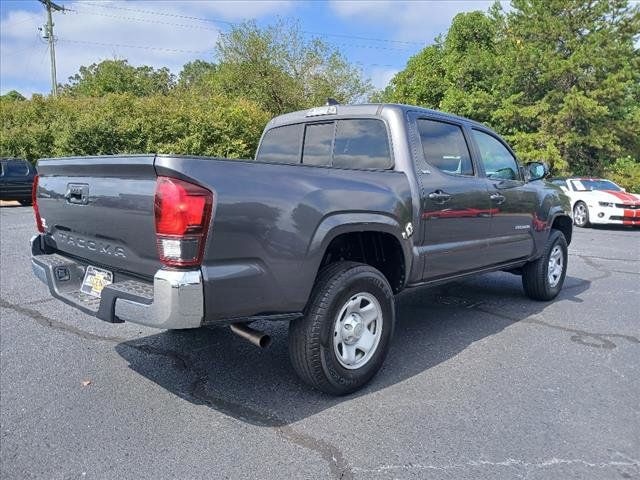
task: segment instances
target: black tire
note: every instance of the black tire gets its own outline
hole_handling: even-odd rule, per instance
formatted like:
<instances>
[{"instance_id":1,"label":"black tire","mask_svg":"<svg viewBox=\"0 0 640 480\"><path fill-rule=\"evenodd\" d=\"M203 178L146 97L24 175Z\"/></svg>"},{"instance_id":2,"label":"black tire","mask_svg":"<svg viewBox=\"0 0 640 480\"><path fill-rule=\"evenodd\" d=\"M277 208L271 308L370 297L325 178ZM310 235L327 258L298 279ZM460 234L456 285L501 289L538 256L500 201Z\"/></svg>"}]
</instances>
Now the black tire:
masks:
<instances>
[{"instance_id":1,"label":"black tire","mask_svg":"<svg viewBox=\"0 0 640 480\"><path fill-rule=\"evenodd\" d=\"M19 203L23 206L30 206L32 205L32 201L30 200L19 200Z\"/></svg>"},{"instance_id":2,"label":"black tire","mask_svg":"<svg viewBox=\"0 0 640 480\"><path fill-rule=\"evenodd\" d=\"M580 228L584 228L588 227L590 223L589 218L589 211L587 205L581 201L577 201L573 208L573 212L574 224ZM583 215L581 214L580 209L584 209ZM584 219L581 218L584 216Z\"/></svg>"},{"instance_id":3,"label":"black tire","mask_svg":"<svg viewBox=\"0 0 640 480\"><path fill-rule=\"evenodd\" d=\"M395 304L393 292L386 278L376 269L368 265L352 262L339 262L328 266L320 272L313 290L304 317L291 322L289 329L289 355L294 369L304 382L326 393L334 395L344 395L355 391L362 387L375 375L382 365L389 349L395 322ZM338 359L334 350L335 322L339 313L352 298L360 293L364 293L373 296L379 304L382 314L381 331L377 345L367 362L358 368L345 368Z\"/></svg>"},{"instance_id":4,"label":"black tire","mask_svg":"<svg viewBox=\"0 0 640 480\"><path fill-rule=\"evenodd\" d=\"M537 260L528 263L523 267L522 282L525 293L531 299L543 301L549 301L556 297L562 288L566 274L568 255L567 242L561 231L552 229L545 245L543 253ZM557 284L552 285L549 276L549 263L550 257L556 246L560 248L563 259L561 273Z\"/></svg>"}]
</instances>

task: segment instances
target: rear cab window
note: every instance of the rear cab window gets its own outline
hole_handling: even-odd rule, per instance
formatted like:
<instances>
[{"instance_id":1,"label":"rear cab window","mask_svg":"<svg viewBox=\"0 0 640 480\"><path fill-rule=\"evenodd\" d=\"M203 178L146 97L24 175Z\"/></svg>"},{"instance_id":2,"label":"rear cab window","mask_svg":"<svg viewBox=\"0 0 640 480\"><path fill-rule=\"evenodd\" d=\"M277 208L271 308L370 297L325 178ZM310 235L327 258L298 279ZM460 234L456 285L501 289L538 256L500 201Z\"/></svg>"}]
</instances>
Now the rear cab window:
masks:
<instances>
[{"instance_id":1,"label":"rear cab window","mask_svg":"<svg viewBox=\"0 0 640 480\"><path fill-rule=\"evenodd\" d=\"M295 164L300 162L300 151L302 140L302 124L295 124L272 128L265 133L256 156L256 160L269 163L286 163Z\"/></svg>"},{"instance_id":2,"label":"rear cab window","mask_svg":"<svg viewBox=\"0 0 640 480\"><path fill-rule=\"evenodd\" d=\"M381 119L368 118L364 119L342 119L304 123L273 128L265 133L256 158L258 161L284 163L302 163L306 165L329 166L340 168L367 169L389 169L393 167L389 137L385 123Z\"/></svg>"},{"instance_id":3,"label":"rear cab window","mask_svg":"<svg viewBox=\"0 0 640 480\"><path fill-rule=\"evenodd\" d=\"M303 147L302 163L308 165L320 165L331 166L334 133L335 127L335 122L320 123L308 124L305 127L305 131Z\"/></svg>"}]
</instances>

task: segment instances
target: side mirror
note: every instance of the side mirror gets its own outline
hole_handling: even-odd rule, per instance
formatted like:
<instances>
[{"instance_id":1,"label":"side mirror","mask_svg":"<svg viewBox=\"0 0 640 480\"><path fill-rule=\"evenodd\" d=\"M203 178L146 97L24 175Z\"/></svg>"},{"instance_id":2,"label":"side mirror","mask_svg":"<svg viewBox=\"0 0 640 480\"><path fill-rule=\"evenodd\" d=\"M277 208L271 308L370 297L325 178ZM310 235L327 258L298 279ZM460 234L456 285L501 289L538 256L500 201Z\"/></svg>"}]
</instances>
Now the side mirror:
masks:
<instances>
[{"instance_id":1,"label":"side mirror","mask_svg":"<svg viewBox=\"0 0 640 480\"><path fill-rule=\"evenodd\" d=\"M526 177L528 182L539 180L546 177L549 173L549 168L546 163L542 162L535 161L525 164L525 169Z\"/></svg>"}]
</instances>

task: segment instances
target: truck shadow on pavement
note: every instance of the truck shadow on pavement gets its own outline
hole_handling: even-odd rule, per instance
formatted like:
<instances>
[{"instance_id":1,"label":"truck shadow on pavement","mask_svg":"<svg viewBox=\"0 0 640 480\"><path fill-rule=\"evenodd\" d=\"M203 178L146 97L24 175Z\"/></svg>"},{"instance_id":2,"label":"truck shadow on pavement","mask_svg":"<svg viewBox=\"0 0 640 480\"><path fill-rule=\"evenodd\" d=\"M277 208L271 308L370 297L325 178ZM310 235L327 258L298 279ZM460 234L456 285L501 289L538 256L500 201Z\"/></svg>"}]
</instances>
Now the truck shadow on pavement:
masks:
<instances>
[{"instance_id":1,"label":"truck shadow on pavement","mask_svg":"<svg viewBox=\"0 0 640 480\"><path fill-rule=\"evenodd\" d=\"M562 319L539 315L549 303L532 301L524 297L519 277L505 273L495 273L438 287L413 289L404 292L397 299L398 314L395 334L390 352L382 369L369 385L360 391L345 397L332 397L318 392L305 385L295 376L288 359L286 322L256 325L272 335L273 343L268 349L260 350L234 335L226 328L162 333L118 344L115 349L129 364L130 368L174 394L194 404L204 405L235 418L259 426L284 427L340 403L393 386L425 371L455 356L472 344L497 334L511 325L526 323L551 329L567 336L569 340L591 348L614 349L617 341L639 342L636 338L613 334L587 332L562 326ZM601 276L588 280L567 276L565 287L555 302L582 302L578 295L589 289L592 280L606 278L608 272L600 270Z\"/></svg>"}]
</instances>

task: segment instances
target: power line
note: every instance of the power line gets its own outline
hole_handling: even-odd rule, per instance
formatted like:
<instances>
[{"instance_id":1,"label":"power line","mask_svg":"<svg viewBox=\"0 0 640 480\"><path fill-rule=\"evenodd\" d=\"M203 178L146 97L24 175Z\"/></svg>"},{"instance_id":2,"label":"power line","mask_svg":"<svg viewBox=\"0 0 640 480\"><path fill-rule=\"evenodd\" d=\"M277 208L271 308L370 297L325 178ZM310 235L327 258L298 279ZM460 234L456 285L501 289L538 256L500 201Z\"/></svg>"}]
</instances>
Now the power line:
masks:
<instances>
[{"instance_id":1,"label":"power line","mask_svg":"<svg viewBox=\"0 0 640 480\"><path fill-rule=\"evenodd\" d=\"M214 49L206 50L193 50L181 49L167 48L148 45L138 45L88 41L71 39L59 38L58 41L62 43L82 44L98 46L124 48L139 49L157 51L161 51L171 53L189 53L215 55ZM353 62L360 66L388 67L389 68L398 68L398 65L384 64L371 63Z\"/></svg>"},{"instance_id":2,"label":"power line","mask_svg":"<svg viewBox=\"0 0 640 480\"><path fill-rule=\"evenodd\" d=\"M114 6L116 5L108 5L92 2L83 2L83 3L101 8L135 12L155 15L173 17L208 22L226 24L230 26L236 26L240 23L216 19L207 18L176 14L165 12L160 12L151 10Z\"/></svg>"},{"instance_id":3,"label":"power line","mask_svg":"<svg viewBox=\"0 0 640 480\"><path fill-rule=\"evenodd\" d=\"M93 12L81 10L74 10L74 14L81 14L97 16L116 19L135 21L139 22L155 24L174 26L191 29L203 30L215 32L220 30L212 27L198 26L168 22L150 19L132 17L113 15L106 14L97 12Z\"/></svg>"},{"instance_id":4,"label":"power line","mask_svg":"<svg viewBox=\"0 0 640 480\"><path fill-rule=\"evenodd\" d=\"M197 29L215 32L219 32L219 29L208 27L198 26L168 22L144 18L132 17L127 16L111 15L97 12L93 12L82 10L73 10L73 13L91 15L130 21L173 26L190 29ZM330 46L346 48L354 48L380 50L391 51L409 51L412 49L408 47L394 47L375 45L370 45L347 43L340 43L330 42Z\"/></svg>"},{"instance_id":5,"label":"power line","mask_svg":"<svg viewBox=\"0 0 640 480\"><path fill-rule=\"evenodd\" d=\"M83 3L105 9L111 9L135 12L163 16L180 18L205 22L225 24L229 26L238 26L242 24L238 22L233 22L212 18L198 17L151 10L123 7L112 5L108 5L92 2L85 2ZM426 42L406 41L369 37L323 32L301 30L301 32L306 34L327 37L334 37L369 41L390 43L406 45L413 45L424 46Z\"/></svg>"},{"instance_id":6,"label":"power line","mask_svg":"<svg viewBox=\"0 0 640 480\"><path fill-rule=\"evenodd\" d=\"M81 40L67 39L61 38L57 41L64 43L84 44L91 45L111 47L129 48L162 51L173 53L185 53L208 54L213 54L214 50L196 50L178 49L158 47L154 46L138 45L124 44L101 42L97 42Z\"/></svg>"}]
</instances>

